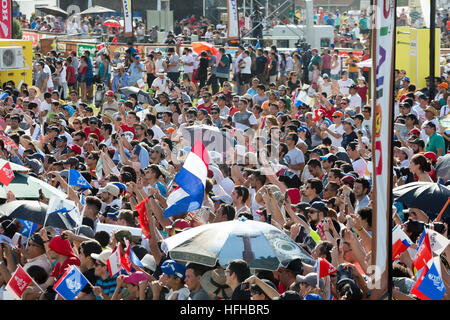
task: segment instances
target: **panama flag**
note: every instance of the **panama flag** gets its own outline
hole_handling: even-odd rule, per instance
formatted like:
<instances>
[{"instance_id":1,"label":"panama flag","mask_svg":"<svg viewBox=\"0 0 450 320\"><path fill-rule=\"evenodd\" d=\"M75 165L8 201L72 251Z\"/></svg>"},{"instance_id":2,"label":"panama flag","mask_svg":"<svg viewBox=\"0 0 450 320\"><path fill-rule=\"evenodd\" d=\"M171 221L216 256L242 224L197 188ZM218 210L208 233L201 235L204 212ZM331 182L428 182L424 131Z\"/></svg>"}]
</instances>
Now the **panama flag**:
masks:
<instances>
[{"instance_id":1,"label":"panama flag","mask_svg":"<svg viewBox=\"0 0 450 320\"><path fill-rule=\"evenodd\" d=\"M118 243L115 249L107 260L107 266L110 276L112 277L119 273L122 267L121 264L121 257L120 246Z\"/></svg>"},{"instance_id":2,"label":"panama flag","mask_svg":"<svg viewBox=\"0 0 450 320\"><path fill-rule=\"evenodd\" d=\"M8 186L10 182L14 179L15 176L12 169L11 168L9 162L7 162L0 170L0 182L6 186Z\"/></svg>"},{"instance_id":3,"label":"panama flag","mask_svg":"<svg viewBox=\"0 0 450 320\"><path fill-rule=\"evenodd\" d=\"M418 280L410 292L415 295L422 300L441 300L445 294L446 290L440 271L440 257L435 258L430 260L427 265L425 265Z\"/></svg>"},{"instance_id":4,"label":"panama flag","mask_svg":"<svg viewBox=\"0 0 450 320\"><path fill-rule=\"evenodd\" d=\"M52 288L65 300L74 300L79 293L89 282L76 266L72 265L64 274L55 284Z\"/></svg>"},{"instance_id":5,"label":"panama flag","mask_svg":"<svg viewBox=\"0 0 450 320\"><path fill-rule=\"evenodd\" d=\"M418 270L419 270L426 266L428 262L432 259L432 251L429 236L425 229L424 229L420 238L416 255L413 261L413 265L417 271Z\"/></svg>"},{"instance_id":6,"label":"panama flag","mask_svg":"<svg viewBox=\"0 0 450 320\"><path fill-rule=\"evenodd\" d=\"M168 217L192 211L201 208L203 202L209 161L208 153L200 139L198 139L194 145L191 151L186 158L182 168L175 177L174 182L179 186L167 197L167 207L164 212L164 217Z\"/></svg>"},{"instance_id":7,"label":"panama flag","mask_svg":"<svg viewBox=\"0 0 450 320\"><path fill-rule=\"evenodd\" d=\"M437 232L433 230L429 229L427 229L427 231L432 251L437 255L440 255L446 248L449 244L450 240Z\"/></svg>"},{"instance_id":8,"label":"panama flag","mask_svg":"<svg viewBox=\"0 0 450 320\"><path fill-rule=\"evenodd\" d=\"M396 226L393 230L392 239L392 257L393 261L397 260L404 251L405 251L411 246L412 242L403 230L402 230L400 226Z\"/></svg>"}]
</instances>

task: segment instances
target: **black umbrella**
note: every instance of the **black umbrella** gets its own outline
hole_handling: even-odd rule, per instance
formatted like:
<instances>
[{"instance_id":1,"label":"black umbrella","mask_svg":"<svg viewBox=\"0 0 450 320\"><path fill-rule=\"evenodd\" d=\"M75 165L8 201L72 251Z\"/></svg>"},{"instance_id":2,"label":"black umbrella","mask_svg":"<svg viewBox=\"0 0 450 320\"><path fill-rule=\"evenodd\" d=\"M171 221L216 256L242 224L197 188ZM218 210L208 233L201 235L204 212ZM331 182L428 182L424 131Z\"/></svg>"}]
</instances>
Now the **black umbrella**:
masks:
<instances>
[{"instance_id":1,"label":"black umbrella","mask_svg":"<svg viewBox=\"0 0 450 320\"><path fill-rule=\"evenodd\" d=\"M394 201L402 203L409 208L416 208L421 210L429 216L434 217L442 210L450 196L450 189L442 184L427 182L414 182L395 188L393 191L393 195ZM443 213L443 219L450 217L450 207L449 205Z\"/></svg>"},{"instance_id":2,"label":"black umbrella","mask_svg":"<svg viewBox=\"0 0 450 320\"><path fill-rule=\"evenodd\" d=\"M132 94L136 94L138 102L142 104L153 104L153 101L149 94L142 90L136 87L130 86L126 87L124 87L119 89L120 93L123 94L127 97Z\"/></svg>"},{"instance_id":3,"label":"black umbrella","mask_svg":"<svg viewBox=\"0 0 450 320\"><path fill-rule=\"evenodd\" d=\"M8 219L21 219L37 223L38 224L43 225L45 220L45 225L66 230L72 230L76 227L76 223L70 216L63 213L53 213L48 216L46 221L47 210L48 206L42 202L29 200L16 200L4 204L0 206L0 212L10 218Z\"/></svg>"}]
</instances>

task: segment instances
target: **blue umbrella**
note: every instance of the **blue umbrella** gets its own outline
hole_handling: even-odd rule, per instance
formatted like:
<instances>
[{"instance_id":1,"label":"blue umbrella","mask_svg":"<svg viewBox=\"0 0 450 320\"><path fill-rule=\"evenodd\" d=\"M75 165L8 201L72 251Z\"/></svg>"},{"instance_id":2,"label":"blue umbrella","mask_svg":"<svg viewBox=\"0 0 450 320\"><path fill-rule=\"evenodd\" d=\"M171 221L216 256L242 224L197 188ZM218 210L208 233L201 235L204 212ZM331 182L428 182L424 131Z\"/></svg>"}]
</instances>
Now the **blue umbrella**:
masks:
<instances>
[{"instance_id":1,"label":"blue umbrella","mask_svg":"<svg viewBox=\"0 0 450 320\"><path fill-rule=\"evenodd\" d=\"M279 266L286 266L291 260L299 258L307 264L314 265L315 261L304 249L300 247L286 234L270 224L242 218L238 220L207 224L186 230L164 240L162 248L171 259L192 262L209 266L215 266L217 262L222 266L227 266L233 259L242 259L246 261L250 268L268 270L277 270Z\"/></svg>"}]
</instances>

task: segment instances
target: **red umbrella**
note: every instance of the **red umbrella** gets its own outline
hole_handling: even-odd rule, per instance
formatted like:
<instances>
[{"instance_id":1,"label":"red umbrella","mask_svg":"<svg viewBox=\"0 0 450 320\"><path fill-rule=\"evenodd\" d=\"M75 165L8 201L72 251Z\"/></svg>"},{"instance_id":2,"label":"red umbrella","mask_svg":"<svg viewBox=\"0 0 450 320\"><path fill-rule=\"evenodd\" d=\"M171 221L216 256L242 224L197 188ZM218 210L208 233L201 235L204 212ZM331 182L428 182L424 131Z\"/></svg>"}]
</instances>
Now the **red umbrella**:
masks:
<instances>
[{"instance_id":1,"label":"red umbrella","mask_svg":"<svg viewBox=\"0 0 450 320\"><path fill-rule=\"evenodd\" d=\"M217 55L218 53L218 49L214 47L215 46L207 42L193 42L192 45L192 49L198 54L199 54L203 51L210 51L213 55Z\"/></svg>"},{"instance_id":2,"label":"red umbrella","mask_svg":"<svg viewBox=\"0 0 450 320\"><path fill-rule=\"evenodd\" d=\"M105 21L104 20L103 25L110 27L115 27L119 28L120 27L120 23L117 21L110 19Z\"/></svg>"}]
</instances>

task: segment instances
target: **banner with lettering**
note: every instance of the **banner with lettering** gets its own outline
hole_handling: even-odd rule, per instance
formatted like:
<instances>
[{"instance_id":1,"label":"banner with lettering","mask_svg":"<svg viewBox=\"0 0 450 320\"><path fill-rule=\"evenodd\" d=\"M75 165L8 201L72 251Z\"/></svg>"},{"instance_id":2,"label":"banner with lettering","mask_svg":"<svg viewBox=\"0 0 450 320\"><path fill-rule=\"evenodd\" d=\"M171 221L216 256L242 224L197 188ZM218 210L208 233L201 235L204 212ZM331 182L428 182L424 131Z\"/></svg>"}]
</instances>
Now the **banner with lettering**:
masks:
<instances>
[{"instance_id":1,"label":"banner with lettering","mask_svg":"<svg viewBox=\"0 0 450 320\"><path fill-rule=\"evenodd\" d=\"M132 7L131 0L122 0L123 13L124 25L124 35L127 36L132 36L133 32L133 22Z\"/></svg>"},{"instance_id":2,"label":"banner with lettering","mask_svg":"<svg viewBox=\"0 0 450 320\"><path fill-rule=\"evenodd\" d=\"M1 0L1 5L0 26L0 39L11 39L12 37L12 1L10 0Z\"/></svg>"},{"instance_id":3,"label":"banner with lettering","mask_svg":"<svg viewBox=\"0 0 450 320\"><path fill-rule=\"evenodd\" d=\"M238 10L237 1L235 0L228 0L227 5L228 13L228 17L227 38L230 39L239 39L240 35L238 16Z\"/></svg>"},{"instance_id":4,"label":"banner with lettering","mask_svg":"<svg viewBox=\"0 0 450 320\"><path fill-rule=\"evenodd\" d=\"M373 169L372 173L373 189L375 202L373 207L374 213L373 217L374 235L372 241L372 265L376 266L376 274L381 277L381 291L388 291L386 274L388 265L388 250L392 250L389 243L390 236L389 223L392 199L391 174L392 176L392 114L394 73L393 68L395 56L394 51L395 29L395 0L374 0L374 21L372 32L372 56L373 60L372 75L372 112L374 133L372 139L372 155Z\"/></svg>"}]
</instances>

